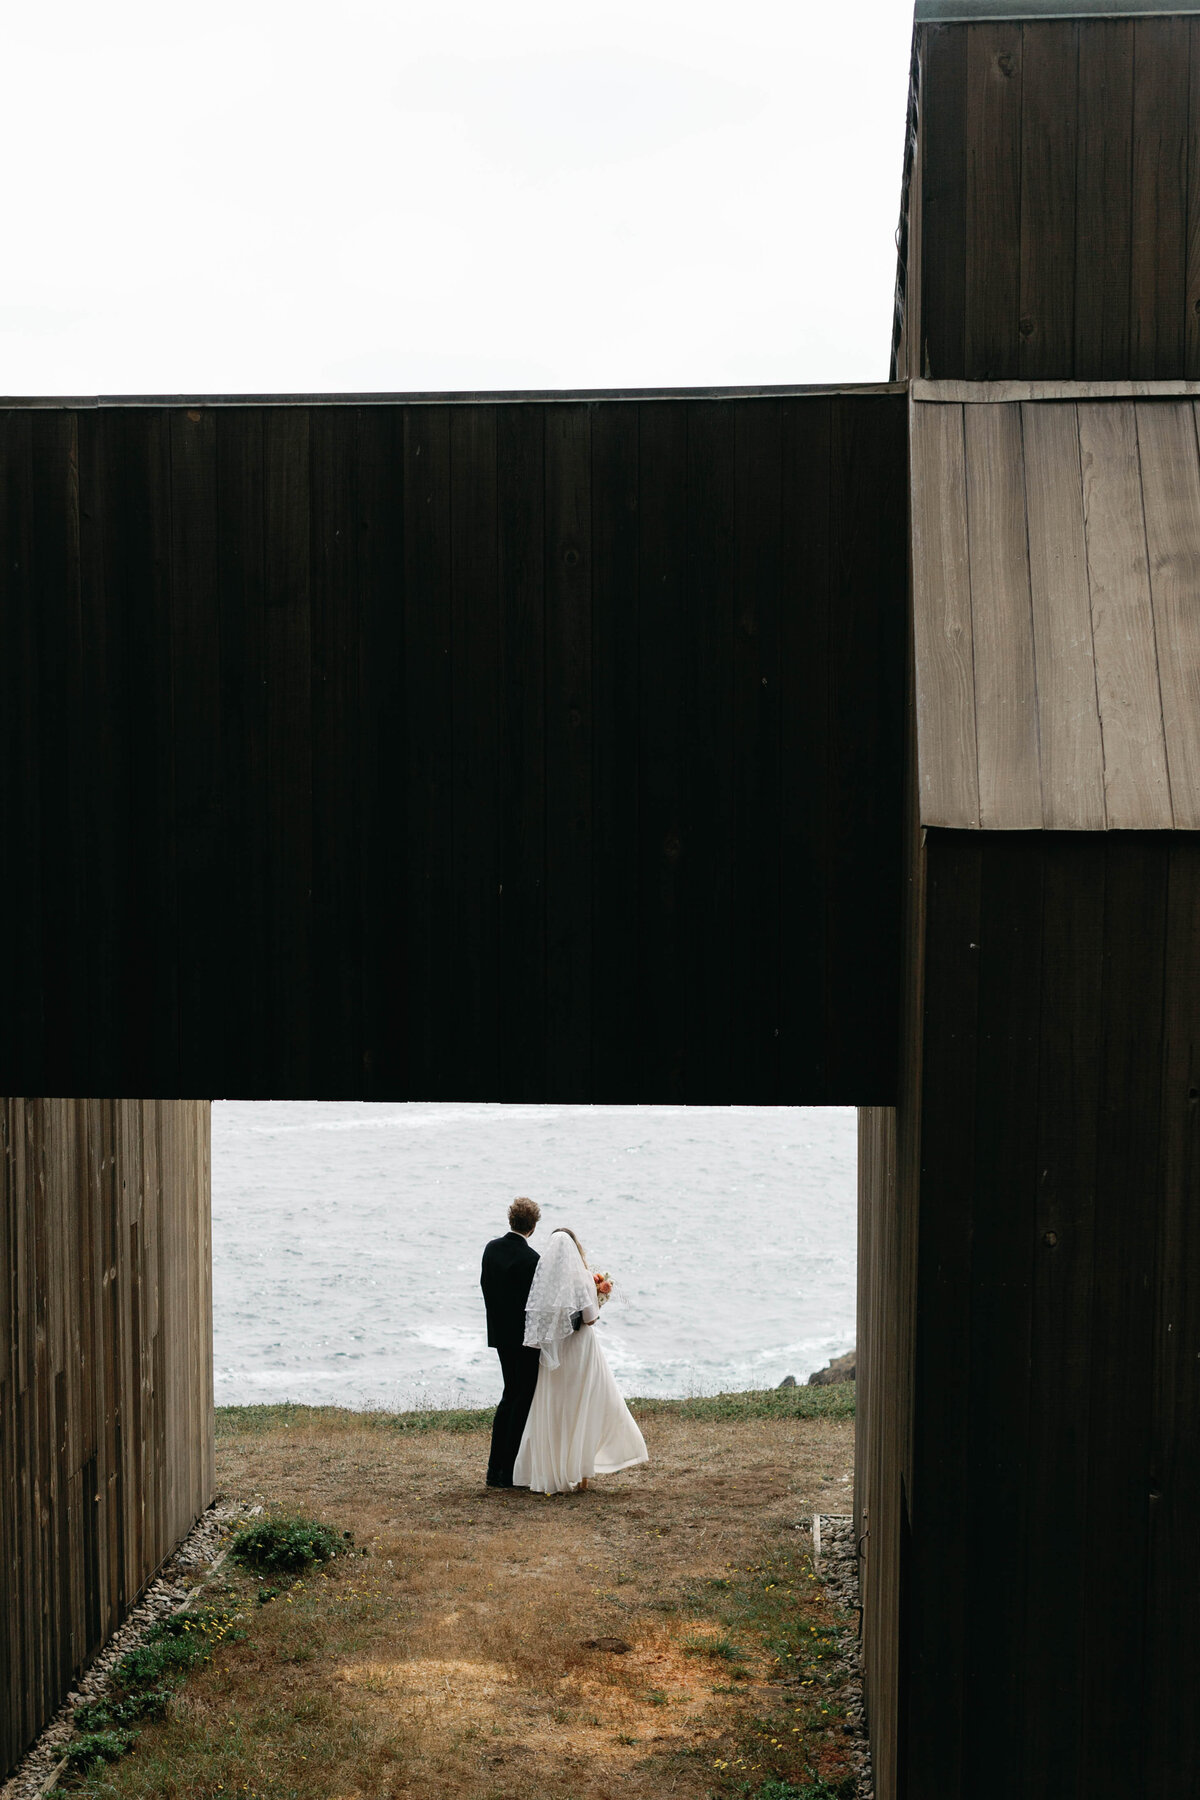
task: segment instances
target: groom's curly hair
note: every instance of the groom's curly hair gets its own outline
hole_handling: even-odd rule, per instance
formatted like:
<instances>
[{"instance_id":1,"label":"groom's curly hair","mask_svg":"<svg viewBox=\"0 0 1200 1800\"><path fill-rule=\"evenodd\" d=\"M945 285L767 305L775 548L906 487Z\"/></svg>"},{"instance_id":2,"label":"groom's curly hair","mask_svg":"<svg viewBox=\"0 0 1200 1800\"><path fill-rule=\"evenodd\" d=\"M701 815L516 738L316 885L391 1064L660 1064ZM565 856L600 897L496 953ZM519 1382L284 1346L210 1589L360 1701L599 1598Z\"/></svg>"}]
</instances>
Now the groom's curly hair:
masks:
<instances>
[{"instance_id":1,"label":"groom's curly hair","mask_svg":"<svg viewBox=\"0 0 1200 1800\"><path fill-rule=\"evenodd\" d=\"M517 1197L511 1204L508 1210L509 1225L512 1230L527 1235L534 1230L541 1216L539 1206L528 1197Z\"/></svg>"}]
</instances>

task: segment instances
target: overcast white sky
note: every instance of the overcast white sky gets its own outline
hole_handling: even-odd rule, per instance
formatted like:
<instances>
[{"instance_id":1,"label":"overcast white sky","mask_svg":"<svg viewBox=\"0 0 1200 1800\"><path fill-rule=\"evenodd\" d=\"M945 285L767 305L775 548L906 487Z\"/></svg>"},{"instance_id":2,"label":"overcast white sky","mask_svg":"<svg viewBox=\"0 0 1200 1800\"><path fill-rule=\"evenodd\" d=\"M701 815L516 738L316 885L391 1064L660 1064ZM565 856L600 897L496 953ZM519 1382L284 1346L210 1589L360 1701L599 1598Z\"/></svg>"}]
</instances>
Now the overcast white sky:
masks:
<instances>
[{"instance_id":1,"label":"overcast white sky","mask_svg":"<svg viewBox=\"0 0 1200 1800\"><path fill-rule=\"evenodd\" d=\"M911 16L911 0L505 0L327 0L323 6L280 0L70 0L51 6L30 1L5 13L5 98L0 128L6 174L0 300L0 392L13 394L309 392L860 381L887 377Z\"/></svg>"}]
</instances>

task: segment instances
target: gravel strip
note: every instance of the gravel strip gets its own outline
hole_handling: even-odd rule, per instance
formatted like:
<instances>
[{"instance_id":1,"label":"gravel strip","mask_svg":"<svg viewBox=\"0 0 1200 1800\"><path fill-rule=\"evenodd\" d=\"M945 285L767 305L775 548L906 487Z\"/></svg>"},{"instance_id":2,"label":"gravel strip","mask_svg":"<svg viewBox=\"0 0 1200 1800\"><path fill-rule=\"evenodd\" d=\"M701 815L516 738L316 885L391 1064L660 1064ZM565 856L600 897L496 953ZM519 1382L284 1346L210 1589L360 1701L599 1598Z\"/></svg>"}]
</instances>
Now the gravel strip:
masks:
<instances>
[{"instance_id":1,"label":"gravel strip","mask_svg":"<svg viewBox=\"0 0 1200 1800\"><path fill-rule=\"evenodd\" d=\"M12 1775L0 1787L0 1800L34 1800L52 1788L62 1765L64 1748L73 1734L73 1709L101 1698L108 1689L110 1672L117 1659L142 1642L150 1626L184 1607L201 1586L237 1522L251 1510L246 1504L221 1498L204 1513L164 1565L116 1633L106 1643Z\"/></svg>"},{"instance_id":2,"label":"gravel strip","mask_svg":"<svg viewBox=\"0 0 1200 1800\"><path fill-rule=\"evenodd\" d=\"M851 1621L838 1640L848 1675L837 1697L846 1714L845 1728L856 1778L855 1800L874 1800L874 1785L862 1690L858 1568L852 1516L820 1514L820 1559L817 1573L826 1592ZM802 1522L811 1531L811 1518Z\"/></svg>"}]
</instances>

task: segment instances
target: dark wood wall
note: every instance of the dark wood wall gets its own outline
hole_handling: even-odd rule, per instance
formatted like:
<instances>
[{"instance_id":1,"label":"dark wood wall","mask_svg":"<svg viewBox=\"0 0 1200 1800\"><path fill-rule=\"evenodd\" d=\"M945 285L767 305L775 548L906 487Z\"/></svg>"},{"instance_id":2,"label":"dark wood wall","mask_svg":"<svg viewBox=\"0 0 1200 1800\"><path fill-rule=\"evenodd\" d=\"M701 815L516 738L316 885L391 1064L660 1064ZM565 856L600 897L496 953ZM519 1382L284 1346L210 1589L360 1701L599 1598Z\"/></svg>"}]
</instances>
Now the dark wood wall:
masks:
<instances>
[{"instance_id":1,"label":"dark wood wall","mask_svg":"<svg viewBox=\"0 0 1200 1800\"><path fill-rule=\"evenodd\" d=\"M4 1091L119 1094L762 1102L888 1100L894 1080L906 450L903 395L861 395L556 403L184 405L11 409L0 414L2 818L8 870L0 899L10 956L0 1060Z\"/></svg>"},{"instance_id":2,"label":"dark wood wall","mask_svg":"<svg viewBox=\"0 0 1200 1800\"><path fill-rule=\"evenodd\" d=\"M918 26L913 57L917 104L902 242L902 373L986 380L1019 377L1096 378L1197 377L1200 364L1200 18L1172 17L1011 20Z\"/></svg>"},{"instance_id":3,"label":"dark wood wall","mask_svg":"<svg viewBox=\"0 0 1200 1800\"><path fill-rule=\"evenodd\" d=\"M0 1100L0 1497L0 1776L8 1770L65 1697L73 1679L107 1639L156 1570L212 1497L213 1474L208 1102Z\"/></svg>"},{"instance_id":4,"label":"dark wood wall","mask_svg":"<svg viewBox=\"0 0 1200 1800\"><path fill-rule=\"evenodd\" d=\"M1200 1717L1195 1706L1194 1618L1200 1571L1195 1522L1200 1513L1200 1305L1200 844L1194 834L928 832L921 863L925 910L911 952L924 965L915 1033L906 1034L900 1108L865 1120L864 1227L875 1262L892 1245L864 1398L868 1423L893 1400L900 1417L863 1438L868 1580L875 1595L870 1704L885 1746L894 1739L897 1778L880 1799L1121 1800L1129 1794L1193 1796L1200 1759ZM907 1132L919 1138L919 1160L888 1151ZM909 1265L894 1246L914 1243Z\"/></svg>"}]
</instances>

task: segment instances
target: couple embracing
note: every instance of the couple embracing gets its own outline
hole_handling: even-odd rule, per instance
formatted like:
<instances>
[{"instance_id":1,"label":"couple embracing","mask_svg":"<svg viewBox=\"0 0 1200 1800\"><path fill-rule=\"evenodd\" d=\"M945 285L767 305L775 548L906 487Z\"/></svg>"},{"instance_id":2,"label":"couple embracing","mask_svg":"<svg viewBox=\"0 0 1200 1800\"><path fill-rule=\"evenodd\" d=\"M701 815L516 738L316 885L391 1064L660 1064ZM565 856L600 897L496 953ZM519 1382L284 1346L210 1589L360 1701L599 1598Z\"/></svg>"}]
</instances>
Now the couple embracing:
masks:
<instances>
[{"instance_id":1,"label":"couple embracing","mask_svg":"<svg viewBox=\"0 0 1200 1800\"><path fill-rule=\"evenodd\" d=\"M517 1198L509 1208L509 1233L488 1243L483 1254L481 1282L487 1314L488 1343L498 1351L504 1380L503 1394L495 1414L487 1476L489 1487L523 1487L546 1494L586 1489L590 1477L649 1461L644 1440L618 1389L593 1328L612 1283L589 1272L582 1247L569 1227L553 1230L541 1258L530 1243L541 1209L529 1198Z\"/></svg>"}]
</instances>

